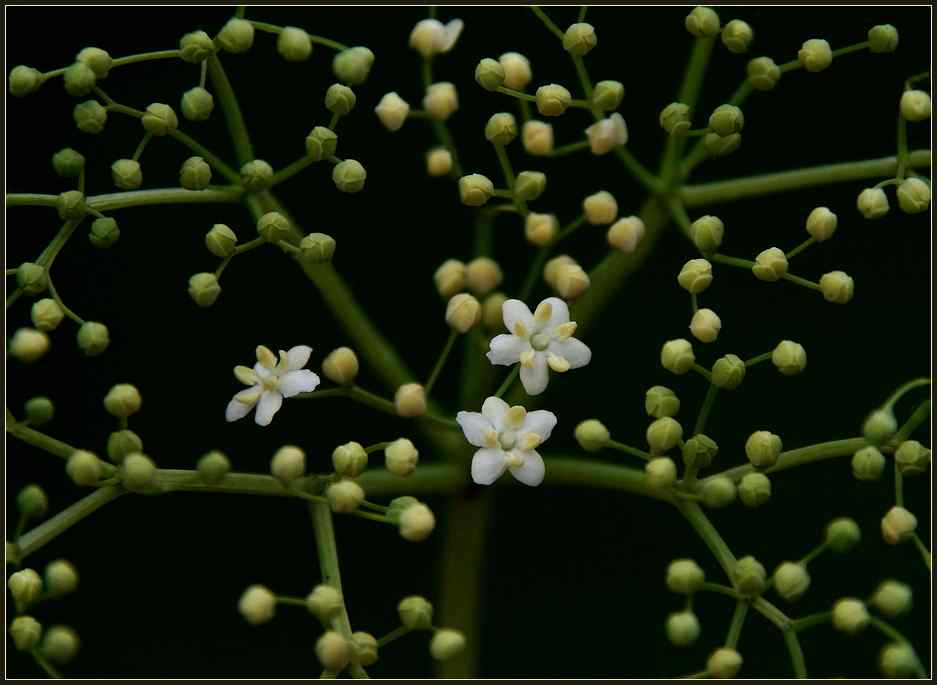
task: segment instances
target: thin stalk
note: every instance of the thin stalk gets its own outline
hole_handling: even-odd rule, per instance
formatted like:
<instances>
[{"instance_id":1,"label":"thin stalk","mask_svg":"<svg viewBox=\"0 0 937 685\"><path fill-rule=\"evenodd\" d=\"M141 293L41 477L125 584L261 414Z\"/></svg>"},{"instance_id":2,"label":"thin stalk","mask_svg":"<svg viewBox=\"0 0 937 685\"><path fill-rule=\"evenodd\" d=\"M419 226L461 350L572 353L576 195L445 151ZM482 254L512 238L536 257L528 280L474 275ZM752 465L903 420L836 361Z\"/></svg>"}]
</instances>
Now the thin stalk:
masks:
<instances>
[{"instance_id":1,"label":"thin stalk","mask_svg":"<svg viewBox=\"0 0 937 685\"><path fill-rule=\"evenodd\" d=\"M705 428L706 423L719 389L716 385L711 382L708 388L701 406L694 426L694 436L702 433Z\"/></svg>"},{"instance_id":2,"label":"thin stalk","mask_svg":"<svg viewBox=\"0 0 937 685\"><path fill-rule=\"evenodd\" d=\"M850 456L867 444L865 439L861 437L829 441L782 452L774 466L764 470L765 473L773 473L810 463L843 456ZM743 476L756 470L752 464L747 464L727 469L708 478L720 476L728 477L735 482L739 482Z\"/></svg>"},{"instance_id":3,"label":"thin stalk","mask_svg":"<svg viewBox=\"0 0 937 685\"><path fill-rule=\"evenodd\" d=\"M254 154L243 116L231 85L217 55L213 53L208 59L208 70L225 117L235 150L238 163L242 165L254 159Z\"/></svg>"},{"instance_id":4,"label":"thin stalk","mask_svg":"<svg viewBox=\"0 0 937 685\"><path fill-rule=\"evenodd\" d=\"M458 330L451 329L443 349L431 373L429 378L424 386L424 392L429 395L445 364L459 335Z\"/></svg>"},{"instance_id":5,"label":"thin stalk","mask_svg":"<svg viewBox=\"0 0 937 685\"><path fill-rule=\"evenodd\" d=\"M120 496L124 491L115 486L106 486L98 489L41 524L35 527L21 536L17 545L17 559L22 560L45 545L59 535L106 504Z\"/></svg>"},{"instance_id":6,"label":"thin stalk","mask_svg":"<svg viewBox=\"0 0 937 685\"><path fill-rule=\"evenodd\" d=\"M736 603L736 605L725 642L725 646L734 649L737 645L750 605L748 601L740 599Z\"/></svg>"},{"instance_id":7,"label":"thin stalk","mask_svg":"<svg viewBox=\"0 0 937 685\"><path fill-rule=\"evenodd\" d=\"M806 240L790 251L785 255L788 260L799 254L811 246L817 241L812 236Z\"/></svg>"},{"instance_id":8,"label":"thin stalk","mask_svg":"<svg viewBox=\"0 0 937 685\"><path fill-rule=\"evenodd\" d=\"M540 7L536 6L531 6L530 8L546 27L553 34L561 41L563 41L565 37L565 33L552 21Z\"/></svg>"},{"instance_id":9,"label":"thin stalk","mask_svg":"<svg viewBox=\"0 0 937 685\"><path fill-rule=\"evenodd\" d=\"M637 457L646 461L650 461L653 457L647 452L620 442L613 440L609 440L607 446L612 449Z\"/></svg>"},{"instance_id":10,"label":"thin stalk","mask_svg":"<svg viewBox=\"0 0 937 685\"><path fill-rule=\"evenodd\" d=\"M697 503L684 500L676 500L676 506L708 547L730 580L730 582L734 582L733 575L736 563L735 557L711 522Z\"/></svg>"},{"instance_id":11,"label":"thin stalk","mask_svg":"<svg viewBox=\"0 0 937 685\"><path fill-rule=\"evenodd\" d=\"M520 370L520 364L516 364L512 369L509 375L505 379L495 393L495 397L499 398L503 396L514 382L518 375Z\"/></svg>"},{"instance_id":12,"label":"thin stalk","mask_svg":"<svg viewBox=\"0 0 937 685\"><path fill-rule=\"evenodd\" d=\"M204 146L182 131L176 130L169 135L173 138L180 142L198 155L203 157L211 166L224 176L227 180L233 184L239 184L241 180L240 174Z\"/></svg>"}]
</instances>

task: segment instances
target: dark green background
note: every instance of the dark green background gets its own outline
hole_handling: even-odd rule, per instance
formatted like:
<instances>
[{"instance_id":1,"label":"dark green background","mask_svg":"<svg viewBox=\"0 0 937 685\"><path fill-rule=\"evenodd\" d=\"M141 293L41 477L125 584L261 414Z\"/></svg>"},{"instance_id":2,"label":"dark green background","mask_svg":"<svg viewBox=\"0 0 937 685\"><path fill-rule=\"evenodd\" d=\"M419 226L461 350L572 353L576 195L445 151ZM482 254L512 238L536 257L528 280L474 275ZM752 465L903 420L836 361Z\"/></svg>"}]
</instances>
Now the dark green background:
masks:
<instances>
[{"instance_id":1,"label":"dark green background","mask_svg":"<svg viewBox=\"0 0 937 685\"><path fill-rule=\"evenodd\" d=\"M131 421L150 455L163 467L189 468L209 448L226 450L238 470L264 472L275 449L287 441L305 447L312 469L327 470L332 446L351 439L371 444L409 431L404 423L343 402L286 402L270 428L223 422L223 406L238 387L229 369L250 359L255 346L313 345L313 362L347 341L300 270L272 248L236 258L224 275L222 297L209 311L195 308L185 291L189 274L215 268L202 236L216 221L230 224L245 241L254 231L247 212L236 206L134 208L117 213L123 237L111 251L94 250L80 230L55 263L55 280L67 303L84 317L110 326L112 348L96 359L81 358L68 320L52 336L54 353L35 366L9 365L8 402L15 414L32 394L49 394L58 404L49 434L101 452L112 425L99 400L115 382L134 382L144 394L144 410ZM305 595L319 576L308 518L301 503L249 497L181 494L152 498L125 496L30 558L37 569L54 558L69 557L82 574L80 592L35 611L41 622L73 624L82 636L82 654L66 673L89 676L313 676L320 672L312 648L320 628L300 609L284 608L272 623L252 629L235 612L242 588L259 581L284 594ZM836 238L796 258L791 270L810 279L837 268L856 277L856 299L843 307L787 283L765 284L740 271L718 267L715 282L700 300L718 311L725 325L717 345L696 347L704 366L726 351L752 357L787 337L805 345L810 363L802 377L783 378L769 364L754 368L739 391L720 394L707 430L720 444L719 468L744 462L743 441L752 430L770 427L790 447L856 435L865 414L903 381L929 373L929 214L867 222L854 209L861 182L715 207L727 226L725 253L749 257L774 244L788 250L804 238L804 218L815 205L829 205L841 218ZM718 595L697 598L704 635L691 649L672 648L664 637L664 617L682 605L662 582L669 559L693 555L715 580L722 572L674 509L622 492L541 488L498 491L482 578L482 676L669 676L696 671L725 636L732 605ZM250 9L248 16L371 47L378 58L353 114L339 124L340 156L360 159L369 171L366 191L350 197L335 191L326 167L315 166L281 188L281 197L307 231L325 231L339 241L334 264L419 377L426 377L447 333L430 276L446 257L470 258L472 210L460 205L451 182L424 177L423 153L434 142L428 126L415 120L393 135L381 129L371 110L385 91L396 90L416 107L422 98L418 55L406 47L409 32L423 9L349 8ZM744 18L757 30L752 56L791 60L804 39L821 36L837 47L863 40L869 26L890 21L902 34L894 55L851 54L822 74L792 73L771 94L755 93L745 107L744 145L736 155L701 167L701 180L894 154L895 113L904 78L928 68L930 12L922 8L723 8L722 19ZM872 484L855 482L845 458L778 475L771 505L754 512L736 504L711 516L737 555L755 554L769 567L807 552L832 516L855 516L867 539L847 557L823 557L811 567L813 587L791 612L795 616L826 609L838 595L866 596L884 576L913 584L917 608L897 624L927 659L929 579L912 545L885 546L877 522L892 502L891 477ZM699 376L672 377L658 365L661 342L685 335L691 308L674 277L693 250L670 230L641 271L624 285L586 340L594 351L593 365L552 382L544 401L561 419L548 448L580 454L570 436L579 420L598 416L625 442L644 443L643 391L653 383L673 386L685 404L680 417L691 423L705 388ZM590 9L601 42L587 59L593 79L621 79L632 153L652 167L665 139L656 115L675 95L691 41L682 26L687 7ZM174 47L182 33L200 28L214 34L230 9L12 8L7 11L7 62L46 70L66 65L81 47L98 44L115 56ZM572 65L552 35L524 8L441 9L440 18L463 17L467 27L455 51L437 62L437 78L457 83L463 108L450 121L467 170L499 178L495 157L481 132L489 114L515 107L507 97L482 91L470 77L477 59L516 49L532 58L535 82L576 83ZM330 52L320 47L304 65L285 64L276 54L272 36L259 34L250 54L222 58L238 92L258 155L278 168L302 154L305 133L328 120L321 99L331 81ZM112 115L104 134L91 137L73 128L70 97L53 81L25 101L7 97L7 190L56 193L68 187L50 170L51 153L68 144L88 156L88 193L110 192L109 163L132 154L141 134L138 122ZM339 517L337 534L353 626L380 635L394 627L396 601L408 593L435 597L439 533L423 544L405 543L390 527ZM572 219L584 195L603 188L615 193L624 215L638 211L642 194L613 158L527 159L516 144L514 167L546 170L549 193L532 206ZM156 100L173 104L197 80L197 67L174 61L120 68L101 85L117 100L139 109ZM803 637L810 673L829 676L873 676L881 637L871 630L853 640L820 626ZM57 512L83 495L67 481L57 458L12 442L6 492L39 480ZM789 675L781 636L753 615L740 641L745 676ZM51 209L9 210L8 266L35 257L59 227ZM507 217L495 226L496 253L506 272L505 291L516 293L532 255L516 219ZM735 89L747 59L717 46L699 109L701 119ZM425 637L410 636L383 652L373 675L430 675ZM172 140L154 140L143 157L144 187L175 186L178 167L190 153ZM568 249L588 269L607 251L603 229L582 229ZM181 128L232 160L219 110L210 122ZM906 482L906 500L929 541L929 490L926 478ZM558 144L579 138L588 118L574 111L555 122ZM455 398L459 363L451 363L439 384L440 400ZM9 675L41 675L8 644ZM29 320L25 300L9 311L8 334ZM927 145L927 124L911 126L912 146ZM550 10L561 27L575 20L574 8ZM431 497L441 528L445 501ZM914 399L899 404L899 419L912 411ZM380 387L366 370L361 384ZM424 448L425 463L441 460Z\"/></svg>"}]
</instances>

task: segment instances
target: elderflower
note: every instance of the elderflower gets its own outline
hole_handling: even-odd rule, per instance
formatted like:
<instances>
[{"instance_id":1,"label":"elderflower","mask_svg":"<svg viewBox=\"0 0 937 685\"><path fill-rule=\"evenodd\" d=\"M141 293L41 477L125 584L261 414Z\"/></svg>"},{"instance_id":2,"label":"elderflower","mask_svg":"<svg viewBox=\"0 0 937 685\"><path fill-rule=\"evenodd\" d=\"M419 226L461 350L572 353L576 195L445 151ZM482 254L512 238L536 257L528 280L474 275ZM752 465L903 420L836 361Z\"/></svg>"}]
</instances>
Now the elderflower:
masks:
<instances>
[{"instance_id":1,"label":"elderflower","mask_svg":"<svg viewBox=\"0 0 937 685\"><path fill-rule=\"evenodd\" d=\"M264 426L269 425L274 415L281 408L283 397L292 397L300 393L313 391L320 383L319 376L313 372L303 368L308 361L312 348L304 345L296 346L286 352L281 350L279 354L279 363L271 350L262 345L257 348L257 362L252 369L244 366L236 366L235 375L241 382L250 387L237 393L226 408L226 420L230 422L244 417L257 405L255 420L258 425Z\"/></svg>"}]
</instances>

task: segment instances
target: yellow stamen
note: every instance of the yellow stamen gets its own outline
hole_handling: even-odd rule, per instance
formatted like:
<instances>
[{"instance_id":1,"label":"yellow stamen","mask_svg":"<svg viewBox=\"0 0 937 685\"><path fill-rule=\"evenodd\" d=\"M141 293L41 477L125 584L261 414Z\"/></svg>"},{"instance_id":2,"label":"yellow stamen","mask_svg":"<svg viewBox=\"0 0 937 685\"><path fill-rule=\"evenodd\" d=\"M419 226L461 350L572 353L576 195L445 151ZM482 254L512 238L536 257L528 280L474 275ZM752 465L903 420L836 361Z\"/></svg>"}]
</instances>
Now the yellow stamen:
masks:
<instances>
[{"instance_id":1,"label":"yellow stamen","mask_svg":"<svg viewBox=\"0 0 937 685\"><path fill-rule=\"evenodd\" d=\"M535 352L531 349L529 349L520 354L520 363L522 367L527 368L531 368L534 366Z\"/></svg>"},{"instance_id":2,"label":"yellow stamen","mask_svg":"<svg viewBox=\"0 0 937 685\"><path fill-rule=\"evenodd\" d=\"M529 451L537 448L541 444L542 440L538 434L528 432L522 434L518 443L518 448L523 451Z\"/></svg>"},{"instance_id":3,"label":"yellow stamen","mask_svg":"<svg viewBox=\"0 0 937 685\"><path fill-rule=\"evenodd\" d=\"M529 336L529 332L522 322L519 321L515 323L513 330L514 335L520 338L525 339Z\"/></svg>"},{"instance_id":4,"label":"yellow stamen","mask_svg":"<svg viewBox=\"0 0 937 685\"><path fill-rule=\"evenodd\" d=\"M510 468L515 468L523 466L523 459L517 455L512 452L508 452L506 455L505 460L506 465Z\"/></svg>"},{"instance_id":5,"label":"yellow stamen","mask_svg":"<svg viewBox=\"0 0 937 685\"><path fill-rule=\"evenodd\" d=\"M521 406L514 406L509 408L504 417L504 425L512 427L517 427L521 425L526 417L527 413L525 408Z\"/></svg>"},{"instance_id":6,"label":"yellow stamen","mask_svg":"<svg viewBox=\"0 0 937 685\"><path fill-rule=\"evenodd\" d=\"M535 321L540 324L546 323L552 315L552 305L545 301L539 304L535 312L534 317Z\"/></svg>"},{"instance_id":7,"label":"yellow stamen","mask_svg":"<svg viewBox=\"0 0 937 685\"><path fill-rule=\"evenodd\" d=\"M254 385L258 382L258 378L255 372L250 367L239 365L234 368L234 375L240 382L246 385Z\"/></svg>"},{"instance_id":8,"label":"yellow stamen","mask_svg":"<svg viewBox=\"0 0 937 685\"><path fill-rule=\"evenodd\" d=\"M575 332L577 328L577 322L567 322L556 327L554 334L555 339L561 342L570 338Z\"/></svg>"},{"instance_id":9,"label":"yellow stamen","mask_svg":"<svg viewBox=\"0 0 937 685\"><path fill-rule=\"evenodd\" d=\"M490 430L485 434L484 439L485 446L488 448L495 448L499 446L498 434L494 430Z\"/></svg>"},{"instance_id":10,"label":"yellow stamen","mask_svg":"<svg viewBox=\"0 0 937 685\"><path fill-rule=\"evenodd\" d=\"M549 366L554 372L563 373L570 369L570 363L564 358L555 354L549 353L547 356L547 362Z\"/></svg>"},{"instance_id":11,"label":"yellow stamen","mask_svg":"<svg viewBox=\"0 0 937 685\"><path fill-rule=\"evenodd\" d=\"M261 365L268 369L272 369L276 366L277 358L270 349L263 345L259 345L256 349L256 356Z\"/></svg>"}]
</instances>

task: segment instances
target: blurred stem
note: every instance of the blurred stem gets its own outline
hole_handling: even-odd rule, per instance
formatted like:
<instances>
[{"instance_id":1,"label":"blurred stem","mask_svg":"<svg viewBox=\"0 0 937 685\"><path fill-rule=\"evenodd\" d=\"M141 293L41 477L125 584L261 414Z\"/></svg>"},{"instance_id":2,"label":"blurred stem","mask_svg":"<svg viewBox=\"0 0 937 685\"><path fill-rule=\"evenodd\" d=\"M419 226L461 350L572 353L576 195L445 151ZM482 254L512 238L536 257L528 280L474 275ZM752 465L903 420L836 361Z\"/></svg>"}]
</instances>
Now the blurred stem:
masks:
<instances>
[{"instance_id":1,"label":"blurred stem","mask_svg":"<svg viewBox=\"0 0 937 685\"><path fill-rule=\"evenodd\" d=\"M741 599L736 602L736 606L731 621L725 643L725 646L735 649L739 639L750 604L747 600Z\"/></svg>"},{"instance_id":2,"label":"blurred stem","mask_svg":"<svg viewBox=\"0 0 937 685\"><path fill-rule=\"evenodd\" d=\"M230 186L213 189L208 189L200 191L193 191L181 188L167 188L121 192L97 195L87 199L88 206L101 212L107 212L120 209L153 205L173 204L208 203L238 203L242 201L243 189L239 186ZM8 196L8 207L15 196Z\"/></svg>"},{"instance_id":3,"label":"blurred stem","mask_svg":"<svg viewBox=\"0 0 937 685\"><path fill-rule=\"evenodd\" d=\"M913 432L922 424L926 422L930 415L931 407L931 400L925 400L918 406L909 418L899 429L893 437L890 443L896 446L908 439Z\"/></svg>"},{"instance_id":4,"label":"blurred stem","mask_svg":"<svg viewBox=\"0 0 937 685\"><path fill-rule=\"evenodd\" d=\"M718 386L710 382L709 386L695 423L693 435L697 435L703 432L710 412L718 392Z\"/></svg>"},{"instance_id":5,"label":"blurred stem","mask_svg":"<svg viewBox=\"0 0 937 685\"><path fill-rule=\"evenodd\" d=\"M106 486L98 489L49 519L22 535L17 543L17 559L21 560L39 549L59 535L109 502L121 495L124 491L115 486Z\"/></svg>"}]
</instances>

